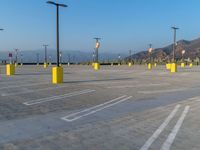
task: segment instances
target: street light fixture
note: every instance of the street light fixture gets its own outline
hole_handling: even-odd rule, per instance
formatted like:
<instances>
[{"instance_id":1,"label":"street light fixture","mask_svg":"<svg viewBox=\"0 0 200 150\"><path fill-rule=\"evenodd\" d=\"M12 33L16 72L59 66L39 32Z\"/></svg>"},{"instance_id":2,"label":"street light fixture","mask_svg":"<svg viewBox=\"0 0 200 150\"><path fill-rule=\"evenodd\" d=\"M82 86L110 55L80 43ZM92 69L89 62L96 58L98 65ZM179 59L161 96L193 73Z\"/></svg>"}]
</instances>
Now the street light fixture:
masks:
<instances>
[{"instance_id":1,"label":"street light fixture","mask_svg":"<svg viewBox=\"0 0 200 150\"><path fill-rule=\"evenodd\" d=\"M171 27L174 31L174 38L173 51L173 64L175 61L175 52L177 44L176 41L176 31L180 28L175 27Z\"/></svg>"},{"instance_id":2,"label":"street light fixture","mask_svg":"<svg viewBox=\"0 0 200 150\"><path fill-rule=\"evenodd\" d=\"M96 40L95 53L96 58L95 59L95 63L98 63L99 61L98 54L98 50L100 47L100 42L98 41L102 38L93 38Z\"/></svg>"},{"instance_id":3,"label":"street light fixture","mask_svg":"<svg viewBox=\"0 0 200 150\"><path fill-rule=\"evenodd\" d=\"M56 3L52 1L47 1L48 4L51 4L56 6L57 14L57 67L59 67L59 7L69 7L67 5L63 4Z\"/></svg>"}]
</instances>

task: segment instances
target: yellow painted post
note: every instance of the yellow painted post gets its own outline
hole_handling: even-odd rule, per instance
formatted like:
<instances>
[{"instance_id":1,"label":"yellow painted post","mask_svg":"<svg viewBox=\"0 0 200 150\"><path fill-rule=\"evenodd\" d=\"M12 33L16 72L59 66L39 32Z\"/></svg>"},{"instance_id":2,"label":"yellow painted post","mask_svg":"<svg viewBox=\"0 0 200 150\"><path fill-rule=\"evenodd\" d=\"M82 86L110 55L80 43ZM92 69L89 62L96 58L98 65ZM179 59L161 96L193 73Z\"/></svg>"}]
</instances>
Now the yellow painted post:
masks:
<instances>
[{"instance_id":1,"label":"yellow painted post","mask_svg":"<svg viewBox=\"0 0 200 150\"><path fill-rule=\"evenodd\" d=\"M190 66L191 69L193 67L193 63L190 63L189 67Z\"/></svg>"},{"instance_id":2,"label":"yellow painted post","mask_svg":"<svg viewBox=\"0 0 200 150\"><path fill-rule=\"evenodd\" d=\"M157 63L154 63L154 67L156 68L157 67Z\"/></svg>"},{"instance_id":3,"label":"yellow painted post","mask_svg":"<svg viewBox=\"0 0 200 150\"><path fill-rule=\"evenodd\" d=\"M55 84L63 83L63 68L61 67L53 67L52 70L52 83Z\"/></svg>"},{"instance_id":4,"label":"yellow painted post","mask_svg":"<svg viewBox=\"0 0 200 150\"><path fill-rule=\"evenodd\" d=\"M173 73L177 72L177 64L176 63L172 63L171 66L171 73Z\"/></svg>"},{"instance_id":5,"label":"yellow painted post","mask_svg":"<svg viewBox=\"0 0 200 150\"><path fill-rule=\"evenodd\" d=\"M152 64L150 63L148 63L148 69L151 70L152 68Z\"/></svg>"},{"instance_id":6,"label":"yellow painted post","mask_svg":"<svg viewBox=\"0 0 200 150\"><path fill-rule=\"evenodd\" d=\"M181 63L181 68L185 68L185 63Z\"/></svg>"},{"instance_id":7,"label":"yellow painted post","mask_svg":"<svg viewBox=\"0 0 200 150\"><path fill-rule=\"evenodd\" d=\"M19 66L18 65L18 63L15 63L15 67Z\"/></svg>"},{"instance_id":8,"label":"yellow painted post","mask_svg":"<svg viewBox=\"0 0 200 150\"><path fill-rule=\"evenodd\" d=\"M171 63L167 63L166 65L166 69L169 70L171 69Z\"/></svg>"},{"instance_id":9,"label":"yellow painted post","mask_svg":"<svg viewBox=\"0 0 200 150\"><path fill-rule=\"evenodd\" d=\"M131 67L132 65L131 61L130 63L129 61L128 66Z\"/></svg>"},{"instance_id":10,"label":"yellow painted post","mask_svg":"<svg viewBox=\"0 0 200 150\"><path fill-rule=\"evenodd\" d=\"M9 76L10 76L15 74L15 65L11 64L7 64L6 67L6 75Z\"/></svg>"},{"instance_id":11,"label":"yellow painted post","mask_svg":"<svg viewBox=\"0 0 200 150\"><path fill-rule=\"evenodd\" d=\"M100 68L100 64L98 63L94 63L94 70L99 70Z\"/></svg>"},{"instance_id":12,"label":"yellow painted post","mask_svg":"<svg viewBox=\"0 0 200 150\"><path fill-rule=\"evenodd\" d=\"M45 62L44 64L44 68L47 68L48 67L48 63Z\"/></svg>"}]
</instances>

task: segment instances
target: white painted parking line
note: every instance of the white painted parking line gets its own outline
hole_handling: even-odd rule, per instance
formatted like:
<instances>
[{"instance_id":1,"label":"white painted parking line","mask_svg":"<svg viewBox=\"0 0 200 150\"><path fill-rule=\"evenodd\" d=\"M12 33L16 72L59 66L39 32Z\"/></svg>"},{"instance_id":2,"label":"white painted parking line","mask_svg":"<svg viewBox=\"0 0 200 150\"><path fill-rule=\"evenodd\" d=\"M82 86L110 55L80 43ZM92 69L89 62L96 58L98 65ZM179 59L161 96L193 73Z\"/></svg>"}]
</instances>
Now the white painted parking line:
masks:
<instances>
[{"instance_id":1,"label":"white painted parking line","mask_svg":"<svg viewBox=\"0 0 200 150\"><path fill-rule=\"evenodd\" d=\"M14 96L22 94L25 94L37 92L49 90L58 89L62 88L69 87L69 85L67 86L61 86L55 87L51 87L40 89L33 90L29 90L18 92L6 93L2 93L1 95L2 97L9 96Z\"/></svg>"},{"instance_id":2,"label":"white painted parking line","mask_svg":"<svg viewBox=\"0 0 200 150\"><path fill-rule=\"evenodd\" d=\"M119 97L104 103L99 105L94 106L90 108L86 109L85 110L74 113L61 118L63 120L68 122L72 122L84 117L91 115L107 108L111 107L115 105L123 102L133 97L131 96L129 96L129 97L125 95L120 97Z\"/></svg>"},{"instance_id":3,"label":"white painted parking line","mask_svg":"<svg viewBox=\"0 0 200 150\"><path fill-rule=\"evenodd\" d=\"M166 127L173 118L179 109L180 107L180 105L176 105L174 109L170 114L161 125L153 134L146 142L142 147L140 150L148 150L149 148L152 144L158 137Z\"/></svg>"},{"instance_id":4,"label":"white painted parking line","mask_svg":"<svg viewBox=\"0 0 200 150\"><path fill-rule=\"evenodd\" d=\"M15 85L3 87L0 88L0 90L5 89L16 88L27 87L31 86L44 85L49 84L49 82L45 82L41 83L35 83L20 85Z\"/></svg>"},{"instance_id":5,"label":"white painted parking line","mask_svg":"<svg viewBox=\"0 0 200 150\"><path fill-rule=\"evenodd\" d=\"M167 83L163 83L161 84L143 84L131 85L127 85L115 86L106 87L109 88L113 89L118 88L131 88L142 87L146 87L159 86L167 86L171 84Z\"/></svg>"},{"instance_id":6,"label":"white painted parking line","mask_svg":"<svg viewBox=\"0 0 200 150\"><path fill-rule=\"evenodd\" d=\"M181 88L177 89L172 89L160 90L146 91L138 91L138 93L145 94L150 94L163 93L168 93L172 92L183 91L187 90L187 88Z\"/></svg>"},{"instance_id":7,"label":"white painted parking line","mask_svg":"<svg viewBox=\"0 0 200 150\"><path fill-rule=\"evenodd\" d=\"M34 100L27 102L22 103L25 105L31 106L29 105L34 105L47 102L61 99L66 98L67 98L80 95L90 93L95 91L96 90L85 89L87 90L77 91L70 93L62 95L50 97L40 99Z\"/></svg>"},{"instance_id":8,"label":"white painted parking line","mask_svg":"<svg viewBox=\"0 0 200 150\"><path fill-rule=\"evenodd\" d=\"M161 150L169 150L171 146L174 141L175 138L177 134L180 129L180 127L181 127L186 116L189 111L190 107L191 106L186 106L181 116L177 122L173 129L169 135L167 139L164 143L161 148Z\"/></svg>"}]
</instances>

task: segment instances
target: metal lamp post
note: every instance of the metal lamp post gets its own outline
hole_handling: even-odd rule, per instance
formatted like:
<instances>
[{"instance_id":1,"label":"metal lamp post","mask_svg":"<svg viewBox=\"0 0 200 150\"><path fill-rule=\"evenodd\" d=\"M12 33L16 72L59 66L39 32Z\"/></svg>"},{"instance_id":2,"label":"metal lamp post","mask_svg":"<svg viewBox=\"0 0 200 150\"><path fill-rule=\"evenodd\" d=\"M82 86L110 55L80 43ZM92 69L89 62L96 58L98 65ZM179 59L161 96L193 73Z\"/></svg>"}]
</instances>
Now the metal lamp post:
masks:
<instances>
[{"instance_id":1,"label":"metal lamp post","mask_svg":"<svg viewBox=\"0 0 200 150\"><path fill-rule=\"evenodd\" d=\"M60 54L59 50L60 52L59 47L59 8L62 7L67 7L67 5L63 4L56 3L51 1L47 1L48 4L51 4L57 7L56 8L57 19L56 23L57 27L56 25L57 35L57 67L53 67L52 70L52 83L55 84L63 83L63 76L64 74L63 69L60 65L59 58L60 60L59 56Z\"/></svg>"},{"instance_id":2,"label":"metal lamp post","mask_svg":"<svg viewBox=\"0 0 200 150\"><path fill-rule=\"evenodd\" d=\"M96 40L95 53L95 57L96 55L95 59L95 63L98 63L99 61L98 54L98 50L100 47L100 42L98 41L102 38L93 38Z\"/></svg>"},{"instance_id":3,"label":"metal lamp post","mask_svg":"<svg viewBox=\"0 0 200 150\"><path fill-rule=\"evenodd\" d=\"M18 53L19 49L15 49L16 57L15 59L16 63L15 61L15 66L19 65L18 64Z\"/></svg>"},{"instance_id":4,"label":"metal lamp post","mask_svg":"<svg viewBox=\"0 0 200 150\"><path fill-rule=\"evenodd\" d=\"M176 31L180 28L175 27L171 27L174 31L174 38L173 51L173 64L175 61L175 52L177 44L176 43Z\"/></svg>"},{"instance_id":5,"label":"metal lamp post","mask_svg":"<svg viewBox=\"0 0 200 150\"><path fill-rule=\"evenodd\" d=\"M57 9L56 13L57 11L57 67L59 67L59 7L69 7L67 5L63 4L56 3L51 1L47 1L48 4L51 4L56 6L56 11Z\"/></svg>"},{"instance_id":6,"label":"metal lamp post","mask_svg":"<svg viewBox=\"0 0 200 150\"><path fill-rule=\"evenodd\" d=\"M47 49L48 45L43 45L45 49L45 54L44 63L48 64L47 63Z\"/></svg>"},{"instance_id":7,"label":"metal lamp post","mask_svg":"<svg viewBox=\"0 0 200 150\"><path fill-rule=\"evenodd\" d=\"M176 31L180 28L175 27L171 27L174 31L174 38L173 51L173 63L171 65L170 70L171 68L171 73L173 73L177 72L177 66L175 58L176 58L175 54L176 46L177 46L176 39Z\"/></svg>"}]
</instances>

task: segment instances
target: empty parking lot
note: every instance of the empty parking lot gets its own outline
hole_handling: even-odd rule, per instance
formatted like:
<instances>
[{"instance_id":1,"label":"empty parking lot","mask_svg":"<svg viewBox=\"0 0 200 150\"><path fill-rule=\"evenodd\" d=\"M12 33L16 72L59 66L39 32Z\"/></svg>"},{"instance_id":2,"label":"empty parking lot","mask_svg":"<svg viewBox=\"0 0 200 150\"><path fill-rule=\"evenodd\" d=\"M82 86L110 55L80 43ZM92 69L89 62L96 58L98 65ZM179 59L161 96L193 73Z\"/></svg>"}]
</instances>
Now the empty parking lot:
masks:
<instances>
[{"instance_id":1,"label":"empty parking lot","mask_svg":"<svg viewBox=\"0 0 200 150\"><path fill-rule=\"evenodd\" d=\"M44 69L42 66L19 66L16 71L16 75L9 77L5 76L5 67L1 65L0 84L0 149L17 149L21 150L34 149L42 149L53 150L57 149L70 150L111 150L116 149L135 150L160 149L164 150L171 149L178 149L182 150L195 149L200 149L199 139L200 135L199 125L200 121L199 115L200 111L200 82L199 77L200 69L197 65L192 68L179 68L178 72L173 74L166 70L164 66L159 66L148 71L146 66L134 66L130 68L127 66L102 66L99 71L94 71L91 66L76 66L64 66L64 84L54 85L51 84L51 68Z\"/></svg>"}]
</instances>

